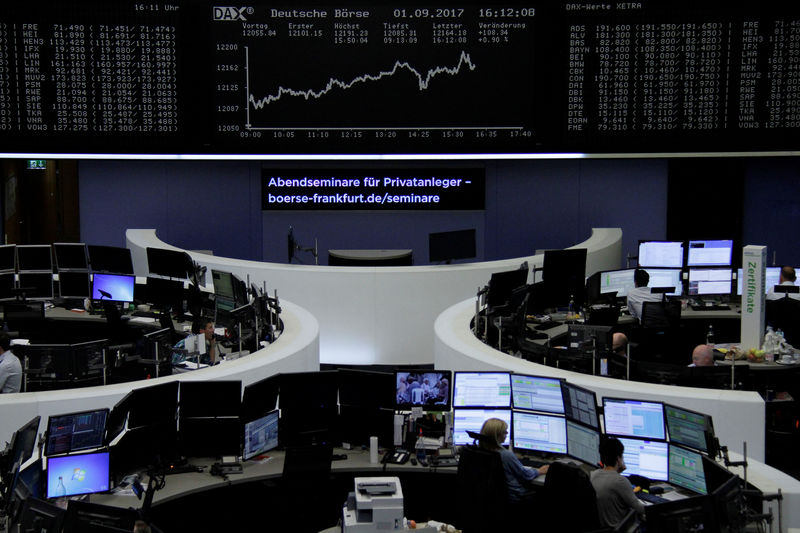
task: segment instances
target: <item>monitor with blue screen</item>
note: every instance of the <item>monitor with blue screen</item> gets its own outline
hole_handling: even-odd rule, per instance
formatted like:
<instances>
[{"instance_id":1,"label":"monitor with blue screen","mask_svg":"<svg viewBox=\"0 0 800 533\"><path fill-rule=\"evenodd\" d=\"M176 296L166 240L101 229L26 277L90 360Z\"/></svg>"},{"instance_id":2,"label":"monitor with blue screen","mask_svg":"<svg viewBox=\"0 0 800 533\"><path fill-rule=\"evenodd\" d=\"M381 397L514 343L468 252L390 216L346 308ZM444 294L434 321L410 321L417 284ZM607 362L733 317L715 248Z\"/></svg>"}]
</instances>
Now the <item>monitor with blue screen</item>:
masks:
<instances>
[{"instance_id":1,"label":"monitor with blue screen","mask_svg":"<svg viewBox=\"0 0 800 533\"><path fill-rule=\"evenodd\" d=\"M521 451L528 450L560 454L567 454L567 448L566 421L563 417L515 411L512 414L514 448Z\"/></svg>"},{"instance_id":2,"label":"monitor with blue screen","mask_svg":"<svg viewBox=\"0 0 800 533\"><path fill-rule=\"evenodd\" d=\"M600 273L600 293L603 294L615 293L618 298L626 297L629 291L635 287L634 280L634 275L635 269L625 269L621 270L605 271Z\"/></svg>"},{"instance_id":3,"label":"monitor with blue screen","mask_svg":"<svg viewBox=\"0 0 800 533\"><path fill-rule=\"evenodd\" d=\"M521 409L547 412L552 413L564 413L564 404L562 396L561 379L517 374L511 374L511 388L513 405L515 409Z\"/></svg>"},{"instance_id":4,"label":"monitor with blue screen","mask_svg":"<svg viewBox=\"0 0 800 533\"><path fill-rule=\"evenodd\" d=\"M663 404L659 402L649 402L625 399L603 398L604 410L604 428L606 434L620 436L664 440L665 434Z\"/></svg>"},{"instance_id":5,"label":"monitor with blue screen","mask_svg":"<svg viewBox=\"0 0 800 533\"><path fill-rule=\"evenodd\" d=\"M698 266L730 266L732 258L733 240L689 240L687 266L691 267Z\"/></svg>"},{"instance_id":6,"label":"monitor with blue screen","mask_svg":"<svg viewBox=\"0 0 800 533\"><path fill-rule=\"evenodd\" d=\"M131 275L107 274L99 274L95 273L93 276L92 295L92 299L106 301L131 303L134 299L134 291L135 277Z\"/></svg>"},{"instance_id":7,"label":"monitor with blue screen","mask_svg":"<svg viewBox=\"0 0 800 533\"><path fill-rule=\"evenodd\" d=\"M674 287L675 291L666 294L669 296L680 296L683 291L681 275L681 269L664 269L646 268L645 270L650 277L648 287L653 288Z\"/></svg>"},{"instance_id":8,"label":"monitor with blue screen","mask_svg":"<svg viewBox=\"0 0 800 533\"><path fill-rule=\"evenodd\" d=\"M671 444L669 446L669 470L668 481L672 484L702 495L708 494L702 457L699 453Z\"/></svg>"},{"instance_id":9,"label":"monitor with blue screen","mask_svg":"<svg viewBox=\"0 0 800 533\"><path fill-rule=\"evenodd\" d=\"M679 241L642 241L639 245L638 263L640 267L671 268L682 268L684 255L683 248L683 242Z\"/></svg>"},{"instance_id":10,"label":"monitor with blue screen","mask_svg":"<svg viewBox=\"0 0 800 533\"><path fill-rule=\"evenodd\" d=\"M581 425L568 419L566 423L567 445L567 449L568 455L591 465L596 466L600 463L599 446L600 442L600 433L598 430Z\"/></svg>"},{"instance_id":11,"label":"monitor with blue screen","mask_svg":"<svg viewBox=\"0 0 800 533\"><path fill-rule=\"evenodd\" d=\"M274 410L263 417L259 418L244 425L244 436L243 459L247 460L271 450L278 446L278 410Z\"/></svg>"},{"instance_id":12,"label":"monitor with blue screen","mask_svg":"<svg viewBox=\"0 0 800 533\"><path fill-rule=\"evenodd\" d=\"M453 406L457 407L496 408L500 407L509 408L511 404L511 394L510 375L506 372L456 372L454 381Z\"/></svg>"},{"instance_id":13,"label":"monitor with blue screen","mask_svg":"<svg viewBox=\"0 0 800 533\"><path fill-rule=\"evenodd\" d=\"M511 429L511 411L507 409L454 409L453 414L453 444L459 446L473 444L473 438L468 435L467 431L479 433L485 421L491 418L497 418L506 422ZM511 432L509 428L509 433L502 444L506 446L510 444L510 438Z\"/></svg>"},{"instance_id":14,"label":"monitor with blue screen","mask_svg":"<svg viewBox=\"0 0 800 533\"><path fill-rule=\"evenodd\" d=\"M56 498L82 494L105 492L109 490L109 452L92 453L52 457L47 459L47 498Z\"/></svg>"},{"instance_id":15,"label":"monitor with blue screen","mask_svg":"<svg viewBox=\"0 0 800 533\"><path fill-rule=\"evenodd\" d=\"M623 459L627 468L622 475L637 475L645 477L651 480L668 481L669 476L668 457L668 444L664 442L652 441L640 439L620 438L624 448Z\"/></svg>"}]
</instances>

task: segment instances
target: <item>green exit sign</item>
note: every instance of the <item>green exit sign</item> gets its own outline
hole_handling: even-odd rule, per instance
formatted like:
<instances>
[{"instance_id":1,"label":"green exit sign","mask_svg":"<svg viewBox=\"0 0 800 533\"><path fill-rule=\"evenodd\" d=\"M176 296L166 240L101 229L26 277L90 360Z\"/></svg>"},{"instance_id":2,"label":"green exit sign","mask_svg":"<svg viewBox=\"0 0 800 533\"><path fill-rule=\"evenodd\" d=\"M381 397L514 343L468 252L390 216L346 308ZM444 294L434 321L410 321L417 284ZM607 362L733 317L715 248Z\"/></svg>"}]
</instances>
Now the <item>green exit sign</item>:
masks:
<instances>
[{"instance_id":1,"label":"green exit sign","mask_svg":"<svg viewBox=\"0 0 800 533\"><path fill-rule=\"evenodd\" d=\"M46 169L46 160L28 160L27 164L27 168L30 169Z\"/></svg>"}]
</instances>

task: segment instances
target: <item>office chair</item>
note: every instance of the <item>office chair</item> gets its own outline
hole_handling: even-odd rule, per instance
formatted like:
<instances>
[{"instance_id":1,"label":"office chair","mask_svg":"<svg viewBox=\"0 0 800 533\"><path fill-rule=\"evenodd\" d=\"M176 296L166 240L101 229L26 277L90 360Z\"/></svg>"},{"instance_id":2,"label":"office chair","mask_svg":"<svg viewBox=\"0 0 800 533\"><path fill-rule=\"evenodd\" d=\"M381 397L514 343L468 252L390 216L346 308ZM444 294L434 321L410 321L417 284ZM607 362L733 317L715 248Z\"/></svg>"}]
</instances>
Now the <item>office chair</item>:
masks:
<instances>
[{"instance_id":1,"label":"office chair","mask_svg":"<svg viewBox=\"0 0 800 533\"><path fill-rule=\"evenodd\" d=\"M786 341L793 346L800 344L800 300L789 298L787 293L785 297L775 300L767 300L765 312L766 323L772 326L775 330L780 329L783 331Z\"/></svg>"},{"instance_id":2,"label":"office chair","mask_svg":"<svg viewBox=\"0 0 800 533\"><path fill-rule=\"evenodd\" d=\"M550 464L544 483L544 508L546 512L542 514L546 523L540 530L545 531L556 531L568 533L574 533L590 531L600 529L597 507L596 495L588 475L578 465L562 462L555 462Z\"/></svg>"},{"instance_id":3,"label":"office chair","mask_svg":"<svg viewBox=\"0 0 800 533\"><path fill-rule=\"evenodd\" d=\"M608 307L604 307L590 308L586 323L589 325L612 326L616 326L619 318L619 308L615 306Z\"/></svg>"},{"instance_id":4,"label":"office chair","mask_svg":"<svg viewBox=\"0 0 800 533\"><path fill-rule=\"evenodd\" d=\"M327 494L331 488L331 464L333 456L333 449L331 445L312 445L286 447L282 476L278 485L281 514L288 524L305 531L307 525L309 530L319 531L331 523L335 523L337 514L341 512L341 502L330 501L326 506L324 501L314 495ZM309 498L316 501L313 513L309 513Z\"/></svg>"},{"instance_id":5,"label":"office chair","mask_svg":"<svg viewBox=\"0 0 800 533\"><path fill-rule=\"evenodd\" d=\"M510 509L507 484L500 454L471 445L461 448L457 473L458 511L458 526L465 533L487 533L493 531L504 531L506 526L514 523L509 515Z\"/></svg>"},{"instance_id":6,"label":"office chair","mask_svg":"<svg viewBox=\"0 0 800 533\"><path fill-rule=\"evenodd\" d=\"M681 352L680 333L681 303L677 300L667 300L658 302L643 302L641 327L638 332L638 342L641 347L641 353L650 356L662 356L668 358Z\"/></svg>"}]
</instances>

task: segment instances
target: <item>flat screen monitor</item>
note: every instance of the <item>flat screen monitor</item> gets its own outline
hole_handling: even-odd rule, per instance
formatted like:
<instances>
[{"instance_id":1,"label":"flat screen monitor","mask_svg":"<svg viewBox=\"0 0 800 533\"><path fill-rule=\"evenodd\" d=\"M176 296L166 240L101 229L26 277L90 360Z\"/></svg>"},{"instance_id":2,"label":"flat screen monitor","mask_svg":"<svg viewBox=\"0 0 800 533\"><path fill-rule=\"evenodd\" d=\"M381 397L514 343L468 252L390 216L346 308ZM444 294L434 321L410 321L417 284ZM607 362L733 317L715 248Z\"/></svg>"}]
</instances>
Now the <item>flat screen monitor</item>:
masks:
<instances>
[{"instance_id":1,"label":"flat screen monitor","mask_svg":"<svg viewBox=\"0 0 800 533\"><path fill-rule=\"evenodd\" d=\"M489 307L495 307L505 305L510 299L513 291L518 288L526 285L528 277L528 272L527 268L522 268L514 270L492 273L489 283L489 291L487 297L487 303Z\"/></svg>"},{"instance_id":2,"label":"flat screen monitor","mask_svg":"<svg viewBox=\"0 0 800 533\"><path fill-rule=\"evenodd\" d=\"M229 381L181 381L179 394L180 408L180 418L195 417L219 417L228 416L239 417L241 410L242 382L234 379Z\"/></svg>"},{"instance_id":3,"label":"flat screen monitor","mask_svg":"<svg viewBox=\"0 0 800 533\"><path fill-rule=\"evenodd\" d=\"M232 300L235 299L234 277L231 273L222 271L212 270L212 279L214 287L214 291L215 295L224 297Z\"/></svg>"},{"instance_id":4,"label":"flat screen monitor","mask_svg":"<svg viewBox=\"0 0 800 533\"><path fill-rule=\"evenodd\" d=\"M395 409L408 410L417 406L429 411L450 411L450 385L452 378L450 371L428 370L413 370L409 371L395 371L396 397Z\"/></svg>"},{"instance_id":5,"label":"flat screen monitor","mask_svg":"<svg viewBox=\"0 0 800 533\"><path fill-rule=\"evenodd\" d=\"M570 349L586 351L591 351L594 347L598 354L602 353L611 349L613 338L612 327L608 326L577 324L570 324L568 327L568 345Z\"/></svg>"},{"instance_id":6,"label":"flat screen monitor","mask_svg":"<svg viewBox=\"0 0 800 533\"><path fill-rule=\"evenodd\" d=\"M560 250L548 250L544 252L542 279L545 288L544 295L545 300L543 307L566 307L572 299L578 306L582 305L585 299L585 278L587 250L583 248Z\"/></svg>"},{"instance_id":7,"label":"flat screen monitor","mask_svg":"<svg viewBox=\"0 0 800 533\"><path fill-rule=\"evenodd\" d=\"M187 279L190 275L193 269L191 257L186 252L177 250L147 247L146 249L149 273L174 278Z\"/></svg>"},{"instance_id":8,"label":"flat screen monitor","mask_svg":"<svg viewBox=\"0 0 800 533\"><path fill-rule=\"evenodd\" d=\"M63 533L108 533L129 532L134 530L134 526L139 517L138 511L131 508L124 508L71 499L68 504Z\"/></svg>"},{"instance_id":9,"label":"flat screen monitor","mask_svg":"<svg viewBox=\"0 0 800 533\"><path fill-rule=\"evenodd\" d=\"M690 447L705 453L709 452L708 441L714 438L713 422L710 415L699 413L671 405L665 403L664 408L666 424L670 442Z\"/></svg>"},{"instance_id":10,"label":"flat screen monitor","mask_svg":"<svg viewBox=\"0 0 800 533\"><path fill-rule=\"evenodd\" d=\"M280 385L280 375L276 374L268 377L244 387L242 399L242 419L246 422L262 417L276 409L278 400Z\"/></svg>"},{"instance_id":11,"label":"flat screen monitor","mask_svg":"<svg viewBox=\"0 0 800 533\"><path fill-rule=\"evenodd\" d=\"M520 409L562 414L564 413L564 404L562 394L561 380L556 378L516 374L511 374L511 384L512 400L514 409Z\"/></svg>"},{"instance_id":12,"label":"flat screen monitor","mask_svg":"<svg viewBox=\"0 0 800 533\"><path fill-rule=\"evenodd\" d=\"M600 431L568 420L566 422L567 444L568 455L593 466L598 466L600 462L599 448L600 440Z\"/></svg>"},{"instance_id":13,"label":"flat screen monitor","mask_svg":"<svg viewBox=\"0 0 800 533\"><path fill-rule=\"evenodd\" d=\"M515 450L521 450L536 451L559 454L567 454L566 421L563 417L518 411L512 411L513 441Z\"/></svg>"},{"instance_id":14,"label":"flat screen monitor","mask_svg":"<svg viewBox=\"0 0 800 533\"><path fill-rule=\"evenodd\" d=\"M17 263L17 268L19 272L53 272L52 255L52 249L50 245L16 245Z\"/></svg>"},{"instance_id":15,"label":"flat screen monitor","mask_svg":"<svg viewBox=\"0 0 800 533\"><path fill-rule=\"evenodd\" d=\"M58 506L33 497L30 497L25 500L20 514L19 525L19 531L56 532L61 532L66 510Z\"/></svg>"},{"instance_id":16,"label":"flat screen monitor","mask_svg":"<svg viewBox=\"0 0 800 533\"><path fill-rule=\"evenodd\" d=\"M645 477L651 480L668 481L669 476L668 457L668 444L664 442L629 438L619 438L624 447L623 459L627 467L622 475L637 475Z\"/></svg>"},{"instance_id":17,"label":"flat screen monitor","mask_svg":"<svg viewBox=\"0 0 800 533\"><path fill-rule=\"evenodd\" d=\"M101 272L134 275L132 260L130 250L126 248L120 247L93 245L88 245L87 247L91 268L93 272Z\"/></svg>"},{"instance_id":18,"label":"flat screen monitor","mask_svg":"<svg viewBox=\"0 0 800 533\"><path fill-rule=\"evenodd\" d=\"M456 372L453 396L453 407L493 408L511 408L511 395L510 374L506 372Z\"/></svg>"},{"instance_id":19,"label":"flat screen monitor","mask_svg":"<svg viewBox=\"0 0 800 533\"><path fill-rule=\"evenodd\" d=\"M708 493L704 470L702 456L698 453L669 443L669 453L668 480L670 483L698 494L704 495Z\"/></svg>"},{"instance_id":20,"label":"flat screen monitor","mask_svg":"<svg viewBox=\"0 0 800 533\"><path fill-rule=\"evenodd\" d=\"M0 245L0 272L16 271L16 245Z\"/></svg>"},{"instance_id":21,"label":"flat screen monitor","mask_svg":"<svg viewBox=\"0 0 800 533\"><path fill-rule=\"evenodd\" d=\"M600 294L616 293L617 297L622 298L627 296L628 292L634 288L634 275L635 269L624 269L622 270L604 271L600 273L599 290Z\"/></svg>"},{"instance_id":22,"label":"flat screen monitor","mask_svg":"<svg viewBox=\"0 0 800 533\"><path fill-rule=\"evenodd\" d=\"M380 447L394 447L394 420L395 410L391 409L345 405L340 405L338 424L342 443L347 443L353 446L369 446L371 437L376 436ZM435 435L428 435L435 438Z\"/></svg>"},{"instance_id":23,"label":"flat screen monitor","mask_svg":"<svg viewBox=\"0 0 800 533\"><path fill-rule=\"evenodd\" d=\"M183 311L184 287L183 281L152 277L148 276L146 279L146 298L149 303L162 307L170 307L177 311Z\"/></svg>"},{"instance_id":24,"label":"flat screen monitor","mask_svg":"<svg viewBox=\"0 0 800 533\"><path fill-rule=\"evenodd\" d=\"M606 434L620 436L665 440L664 409L662 402L651 402L627 399L603 398L604 410L604 428Z\"/></svg>"},{"instance_id":25,"label":"flat screen monitor","mask_svg":"<svg viewBox=\"0 0 800 533\"><path fill-rule=\"evenodd\" d=\"M671 268L675 268L679 269L683 267L684 251L682 241L641 241L639 245L638 263L640 267Z\"/></svg>"},{"instance_id":26,"label":"flat screen monitor","mask_svg":"<svg viewBox=\"0 0 800 533\"><path fill-rule=\"evenodd\" d=\"M374 409L385 408L394 409L397 401L397 380L396 373L346 368L339 368L337 372L339 404ZM451 381L447 375L448 383Z\"/></svg>"},{"instance_id":27,"label":"flat screen monitor","mask_svg":"<svg viewBox=\"0 0 800 533\"><path fill-rule=\"evenodd\" d=\"M688 246L687 267L708 266L730 266L732 260L733 240L690 240Z\"/></svg>"},{"instance_id":28,"label":"flat screen monitor","mask_svg":"<svg viewBox=\"0 0 800 533\"><path fill-rule=\"evenodd\" d=\"M12 272L8 272L4 273L0 273L0 300L16 299L15 291L14 290L16 286L16 275Z\"/></svg>"},{"instance_id":29,"label":"flat screen monitor","mask_svg":"<svg viewBox=\"0 0 800 533\"><path fill-rule=\"evenodd\" d=\"M88 270L88 261L86 247L85 243L54 243L53 248L56 260L56 265L58 270Z\"/></svg>"},{"instance_id":30,"label":"flat screen monitor","mask_svg":"<svg viewBox=\"0 0 800 533\"><path fill-rule=\"evenodd\" d=\"M131 275L111 274L93 274L92 299L105 301L129 303L134 301L134 293L135 277Z\"/></svg>"},{"instance_id":31,"label":"flat screen monitor","mask_svg":"<svg viewBox=\"0 0 800 533\"><path fill-rule=\"evenodd\" d=\"M511 441L511 410L507 409L462 409L454 408L453 413L453 437L454 445L461 446L473 443L474 439L467 434L468 431L479 433L485 421L491 418L495 418L505 421L509 428L509 433L502 444L505 446L509 445Z\"/></svg>"},{"instance_id":32,"label":"flat screen monitor","mask_svg":"<svg viewBox=\"0 0 800 533\"><path fill-rule=\"evenodd\" d=\"M179 448L182 454L188 457L205 457L238 456L241 452L241 443L242 431L241 422L238 417L220 417L216 418L179 418Z\"/></svg>"},{"instance_id":33,"label":"flat screen monitor","mask_svg":"<svg viewBox=\"0 0 800 533\"><path fill-rule=\"evenodd\" d=\"M764 291L766 295L774 286L780 284L780 275L781 267L766 267L765 272L765 276ZM739 268L737 271L737 295L742 296L743 273L743 269Z\"/></svg>"},{"instance_id":34,"label":"flat screen monitor","mask_svg":"<svg viewBox=\"0 0 800 533\"><path fill-rule=\"evenodd\" d=\"M732 286L732 273L731 269L710 269L691 268L689 272L688 294L691 296L714 295L730 295Z\"/></svg>"},{"instance_id":35,"label":"flat screen monitor","mask_svg":"<svg viewBox=\"0 0 800 533\"><path fill-rule=\"evenodd\" d=\"M442 262L449 262L452 260L476 258L476 229L462 230L432 233L429 234L429 260L431 263Z\"/></svg>"},{"instance_id":36,"label":"flat screen monitor","mask_svg":"<svg viewBox=\"0 0 800 533\"><path fill-rule=\"evenodd\" d=\"M174 426L177 414L179 385L177 381L136 389L131 392L127 424L129 429L152 425L165 424Z\"/></svg>"},{"instance_id":37,"label":"flat screen monitor","mask_svg":"<svg viewBox=\"0 0 800 533\"><path fill-rule=\"evenodd\" d=\"M17 463L22 464L32 457L37 439L40 420L40 416L36 416L31 420L16 431L13 435L10 444L10 456L8 462L9 466Z\"/></svg>"},{"instance_id":38,"label":"flat screen monitor","mask_svg":"<svg viewBox=\"0 0 800 533\"><path fill-rule=\"evenodd\" d=\"M56 498L84 494L89 494L109 491L110 485L109 451L52 457L47 459L47 498Z\"/></svg>"},{"instance_id":39,"label":"flat screen monitor","mask_svg":"<svg viewBox=\"0 0 800 533\"><path fill-rule=\"evenodd\" d=\"M53 287L53 275L49 272L40 272L36 273L30 272L22 272L18 274L18 286L20 291L24 291L26 299L52 299L54 294Z\"/></svg>"},{"instance_id":40,"label":"flat screen monitor","mask_svg":"<svg viewBox=\"0 0 800 533\"><path fill-rule=\"evenodd\" d=\"M62 272L59 273L59 293L62 298L89 298L91 293L90 289L91 285L88 272Z\"/></svg>"},{"instance_id":41,"label":"flat screen monitor","mask_svg":"<svg viewBox=\"0 0 800 533\"><path fill-rule=\"evenodd\" d=\"M682 271L679 269L662 269L646 268L644 269L650 277L648 287L653 288L674 287L676 291L667 293L668 296L680 296L683 292Z\"/></svg>"},{"instance_id":42,"label":"flat screen monitor","mask_svg":"<svg viewBox=\"0 0 800 533\"><path fill-rule=\"evenodd\" d=\"M274 410L265 416L244 424L244 441L242 459L247 460L271 450L277 447L279 442L278 433L278 411Z\"/></svg>"},{"instance_id":43,"label":"flat screen monitor","mask_svg":"<svg viewBox=\"0 0 800 533\"><path fill-rule=\"evenodd\" d=\"M45 456L64 454L89 449L97 448L103 445L107 420L109 409L94 410L79 412L49 417L46 436Z\"/></svg>"},{"instance_id":44,"label":"flat screen monitor","mask_svg":"<svg viewBox=\"0 0 800 533\"><path fill-rule=\"evenodd\" d=\"M564 403L564 410L565 416L569 419L599 430L600 426L597 410L597 401L595 392L564 381L562 381L562 396Z\"/></svg>"}]
</instances>

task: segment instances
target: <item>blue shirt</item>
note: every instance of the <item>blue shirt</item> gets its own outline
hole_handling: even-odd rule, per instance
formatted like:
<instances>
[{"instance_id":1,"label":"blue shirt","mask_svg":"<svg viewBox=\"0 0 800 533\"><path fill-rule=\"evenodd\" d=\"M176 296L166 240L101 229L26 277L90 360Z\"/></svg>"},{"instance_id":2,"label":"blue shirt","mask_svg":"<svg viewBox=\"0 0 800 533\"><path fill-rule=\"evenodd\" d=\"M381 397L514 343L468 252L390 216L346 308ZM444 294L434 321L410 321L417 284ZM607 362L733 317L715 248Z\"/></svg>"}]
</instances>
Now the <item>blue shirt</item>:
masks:
<instances>
[{"instance_id":1,"label":"blue shirt","mask_svg":"<svg viewBox=\"0 0 800 533\"><path fill-rule=\"evenodd\" d=\"M22 370L20 361L9 349L0 355L0 393L16 393L21 391Z\"/></svg>"},{"instance_id":2,"label":"blue shirt","mask_svg":"<svg viewBox=\"0 0 800 533\"><path fill-rule=\"evenodd\" d=\"M503 448L500 453L508 488L509 500L513 502L520 501L528 491L525 485L539 476L538 470L525 467L511 451Z\"/></svg>"}]
</instances>

